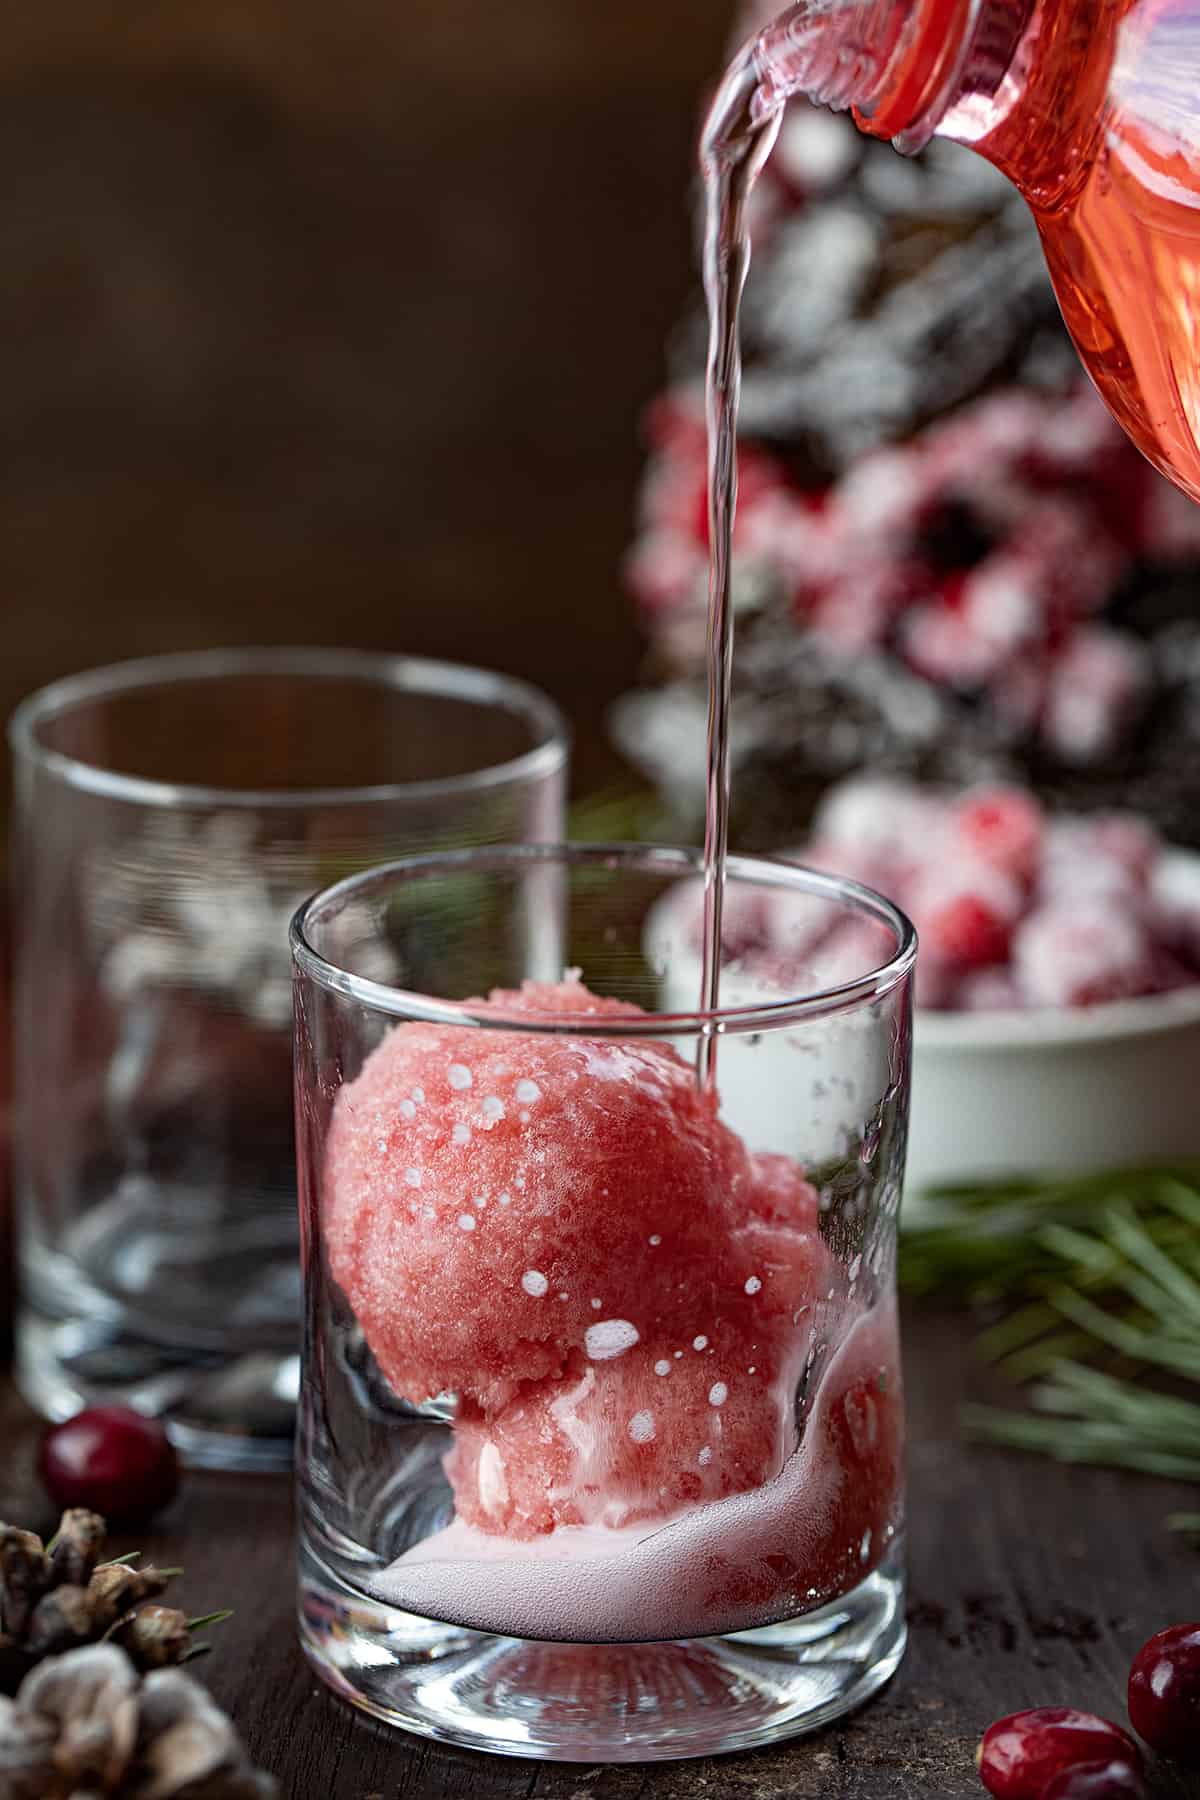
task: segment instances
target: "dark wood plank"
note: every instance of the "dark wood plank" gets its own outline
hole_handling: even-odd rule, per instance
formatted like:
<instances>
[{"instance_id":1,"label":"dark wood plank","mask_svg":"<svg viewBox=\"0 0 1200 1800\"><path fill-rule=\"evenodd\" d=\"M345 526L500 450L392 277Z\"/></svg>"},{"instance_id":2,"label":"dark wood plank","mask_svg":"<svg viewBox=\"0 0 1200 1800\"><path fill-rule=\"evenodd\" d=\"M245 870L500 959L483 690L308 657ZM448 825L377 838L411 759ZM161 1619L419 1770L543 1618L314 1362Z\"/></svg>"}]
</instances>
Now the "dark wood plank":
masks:
<instances>
[{"instance_id":1,"label":"dark wood plank","mask_svg":"<svg viewBox=\"0 0 1200 1800\"><path fill-rule=\"evenodd\" d=\"M1194 1498L1183 1488L963 1447L954 1416L970 1379L964 1320L910 1315L907 1330L911 1423L911 1647L893 1689L856 1717L813 1739L753 1755L652 1769L578 1769L482 1758L415 1742L360 1719L321 1689L298 1655L292 1623L290 1511L286 1481L191 1475L181 1500L140 1543L161 1559L184 1564L183 1603L202 1611L226 1602L238 1608L200 1672L232 1712L260 1760L280 1776L286 1795L303 1800L519 1800L850 1800L937 1796L952 1800L981 1794L972 1761L975 1739L992 1716L1022 1706L1071 1702L1120 1718L1128 1659L1146 1636L1169 1621L1197 1613L1197 1557L1165 1529L1164 1515ZM0 1516L46 1522L29 1468L36 1430L10 1392L0 1403ZM1155 1794L1197 1800L1200 1784L1163 1771Z\"/></svg>"}]
</instances>

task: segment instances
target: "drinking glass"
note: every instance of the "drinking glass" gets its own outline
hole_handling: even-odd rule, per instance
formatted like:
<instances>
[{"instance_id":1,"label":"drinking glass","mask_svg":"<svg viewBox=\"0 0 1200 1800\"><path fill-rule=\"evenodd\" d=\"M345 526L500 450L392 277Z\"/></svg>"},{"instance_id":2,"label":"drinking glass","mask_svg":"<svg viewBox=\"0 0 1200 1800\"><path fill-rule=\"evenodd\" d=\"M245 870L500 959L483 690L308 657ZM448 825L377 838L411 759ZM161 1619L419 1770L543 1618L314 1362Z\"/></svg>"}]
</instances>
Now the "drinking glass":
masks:
<instances>
[{"instance_id":1,"label":"drinking glass","mask_svg":"<svg viewBox=\"0 0 1200 1800\"><path fill-rule=\"evenodd\" d=\"M902 1406L893 1269L909 1096L912 927L888 902L849 882L782 864L733 858L728 866L721 1010L698 1012L702 899L698 853L645 847L524 846L412 858L344 881L303 906L295 920L297 1129L305 1294L298 1465L300 1631L307 1654L326 1683L367 1712L416 1732L480 1750L591 1763L667 1759L762 1744L838 1717L888 1679L903 1652ZM715 1085L698 1080L703 1040L715 1040Z\"/></svg>"},{"instance_id":2,"label":"drinking glass","mask_svg":"<svg viewBox=\"0 0 1200 1800\"><path fill-rule=\"evenodd\" d=\"M54 1419L96 1402L118 1400L162 1416L191 1460L222 1466L266 1466L290 1461L298 1379L299 1291L292 1113L289 917L304 896L344 874L414 849L561 835L567 734L554 705L523 683L452 665L346 651L285 649L188 654L129 663L64 680L25 700L10 726L17 786L13 886L17 941L18 1202L21 1294L16 1322L17 1378L29 1401Z\"/></svg>"}]
</instances>

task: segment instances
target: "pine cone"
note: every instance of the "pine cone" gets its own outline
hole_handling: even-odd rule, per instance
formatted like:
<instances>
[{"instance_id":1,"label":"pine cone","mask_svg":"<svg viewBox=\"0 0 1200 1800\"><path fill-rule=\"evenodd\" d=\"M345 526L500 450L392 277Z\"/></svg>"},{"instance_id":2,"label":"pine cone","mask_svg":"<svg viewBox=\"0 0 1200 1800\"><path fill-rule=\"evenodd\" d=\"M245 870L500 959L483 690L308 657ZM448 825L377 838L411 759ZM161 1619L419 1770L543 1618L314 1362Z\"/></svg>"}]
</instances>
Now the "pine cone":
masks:
<instances>
[{"instance_id":1,"label":"pine cone","mask_svg":"<svg viewBox=\"0 0 1200 1800\"><path fill-rule=\"evenodd\" d=\"M142 1604L164 1593L173 1572L100 1561L107 1526L101 1515L80 1509L66 1511L48 1550L36 1534L0 1523L0 1693L10 1692L36 1662L110 1634L117 1635L138 1667L147 1668L183 1660L191 1648L186 1617L172 1608L146 1608L156 1616L144 1625L138 1625Z\"/></svg>"},{"instance_id":2,"label":"pine cone","mask_svg":"<svg viewBox=\"0 0 1200 1800\"><path fill-rule=\"evenodd\" d=\"M14 1701L0 1698L0 1800L272 1800L279 1792L274 1780L252 1767L229 1719L197 1683L177 1669L161 1669L141 1678L124 1651L111 1643L87 1646L46 1660L26 1676Z\"/></svg>"}]
</instances>

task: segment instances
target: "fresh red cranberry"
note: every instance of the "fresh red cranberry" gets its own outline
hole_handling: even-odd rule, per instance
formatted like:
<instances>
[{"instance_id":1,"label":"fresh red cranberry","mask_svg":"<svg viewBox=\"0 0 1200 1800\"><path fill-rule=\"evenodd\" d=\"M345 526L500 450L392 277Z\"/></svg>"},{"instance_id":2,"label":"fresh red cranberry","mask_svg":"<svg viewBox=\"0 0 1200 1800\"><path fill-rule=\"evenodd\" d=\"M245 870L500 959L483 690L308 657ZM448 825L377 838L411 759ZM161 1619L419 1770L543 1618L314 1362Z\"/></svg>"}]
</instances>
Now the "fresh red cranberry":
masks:
<instances>
[{"instance_id":1,"label":"fresh red cranberry","mask_svg":"<svg viewBox=\"0 0 1200 1800\"><path fill-rule=\"evenodd\" d=\"M977 1759L983 1785L1000 1800L1045 1800L1051 1783L1081 1765L1111 1765L1119 1762L1139 1775L1142 1757L1134 1741L1114 1722L1071 1708L1050 1706L1006 1716L989 1727L982 1740Z\"/></svg>"},{"instance_id":2,"label":"fresh red cranberry","mask_svg":"<svg viewBox=\"0 0 1200 1800\"><path fill-rule=\"evenodd\" d=\"M1128 1708L1134 1728L1152 1748L1167 1757L1194 1766L1200 1766L1200 1623L1183 1623L1167 1628L1148 1640L1133 1660L1128 1687Z\"/></svg>"},{"instance_id":3,"label":"fresh red cranberry","mask_svg":"<svg viewBox=\"0 0 1200 1800\"><path fill-rule=\"evenodd\" d=\"M112 1522L145 1518L168 1504L178 1490L179 1470L176 1453L161 1423L130 1408L112 1405L89 1408L45 1432L40 1452L39 1471L47 1491L61 1507L88 1507Z\"/></svg>"},{"instance_id":4,"label":"fresh red cranberry","mask_svg":"<svg viewBox=\"0 0 1200 1800\"><path fill-rule=\"evenodd\" d=\"M1089 1762L1067 1766L1042 1790L1042 1800L1146 1800L1147 1791L1141 1773L1130 1763L1122 1758L1106 1762Z\"/></svg>"}]
</instances>

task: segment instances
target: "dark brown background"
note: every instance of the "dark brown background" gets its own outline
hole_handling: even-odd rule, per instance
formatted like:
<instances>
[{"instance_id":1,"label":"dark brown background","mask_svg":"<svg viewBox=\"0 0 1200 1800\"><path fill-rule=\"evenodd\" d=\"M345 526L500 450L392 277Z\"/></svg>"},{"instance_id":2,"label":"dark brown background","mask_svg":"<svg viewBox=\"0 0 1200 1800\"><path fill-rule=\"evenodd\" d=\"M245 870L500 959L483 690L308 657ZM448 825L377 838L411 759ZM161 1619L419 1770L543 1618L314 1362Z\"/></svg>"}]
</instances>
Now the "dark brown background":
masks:
<instances>
[{"instance_id":1,"label":"dark brown background","mask_svg":"<svg viewBox=\"0 0 1200 1800\"><path fill-rule=\"evenodd\" d=\"M580 722L585 783L607 774L598 725L605 705L635 674L640 645L617 577L638 468L637 414L661 375L663 340L693 278L688 189L697 98L719 60L732 9L725 0L130 0L45 0L7 10L0 42L0 597L5 625L0 711L45 678L120 656L225 642L335 642L460 657L522 672L550 688Z\"/></svg>"}]
</instances>

